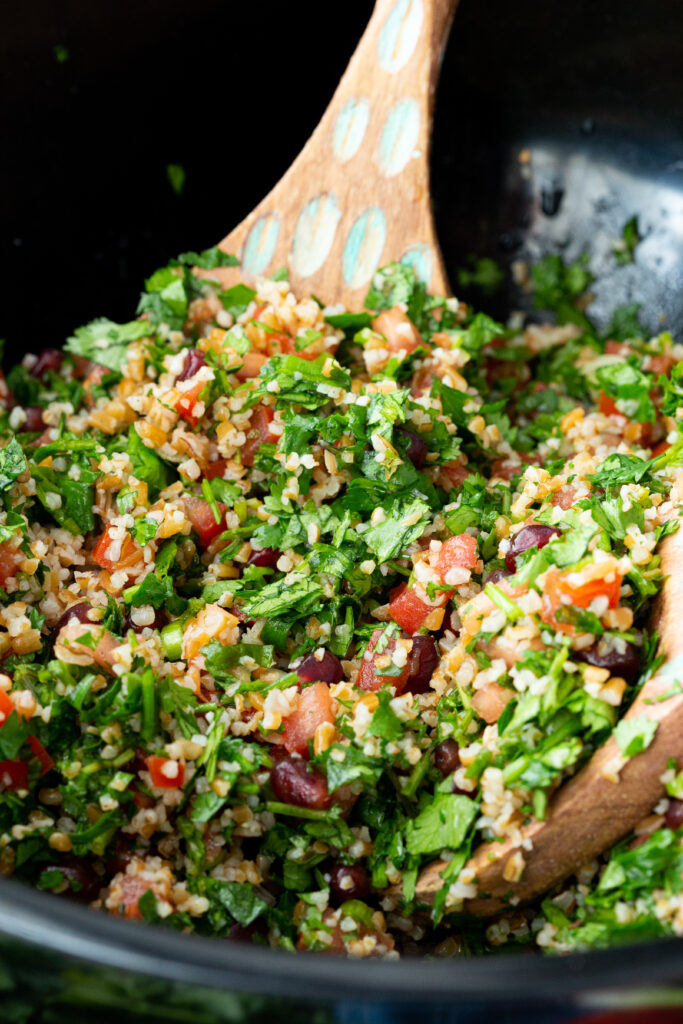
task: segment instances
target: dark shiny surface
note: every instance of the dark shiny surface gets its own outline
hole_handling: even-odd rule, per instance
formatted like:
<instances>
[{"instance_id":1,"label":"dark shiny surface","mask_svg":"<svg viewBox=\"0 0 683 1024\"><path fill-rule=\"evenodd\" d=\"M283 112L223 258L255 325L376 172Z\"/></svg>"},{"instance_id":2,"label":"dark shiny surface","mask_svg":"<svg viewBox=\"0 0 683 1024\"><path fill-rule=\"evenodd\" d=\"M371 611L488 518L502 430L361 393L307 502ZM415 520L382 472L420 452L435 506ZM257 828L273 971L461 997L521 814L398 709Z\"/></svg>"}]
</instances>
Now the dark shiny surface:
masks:
<instances>
[{"instance_id":1,"label":"dark shiny surface","mask_svg":"<svg viewBox=\"0 0 683 1024\"><path fill-rule=\"evenodd\" d=\"M217 0L126 0L109 6L39 1L7 12L0 41L3 102L0 112L0 242L5 300L2 326L11 360L26 350L60 345L71 328L100 314L128 320L142 279L179 250L208 246L244 216L287 167L317 122L368 17L371 3L346 5L324 60L310 59L319 41L320 18L283 4L239 5ZM605 322L613 305L639 299L648 329L665 325L682 335L683 233L682 7L679 0L577 0L572 5L542 0L462 0L444 63L432 163L437 224L454 290L499 316L531 300L513 284L488 298L458 286L458 272L475 252L509 264L557 250L572 258L587 250L598 278L593 312ZM353 962L322 956L292 956L240 943L212 942L117 920L0 879L0 960L3 995L1 1019L22 1024L137 1021L392 1024L435 1021L452 1024L494 1019L500 1024L565 1021L587 1008L681 1002L683 940L553 960L527 955L451 961ZM638 213L643 237L633 265L617 267L611 249L625 221ZM169 185L167 165L183 164L187 180L180 196ZM262 87L280 104L276 112L263 107ZM70 52L63 64L54 57L58 43Z\"/></svg>"}]
</instances>

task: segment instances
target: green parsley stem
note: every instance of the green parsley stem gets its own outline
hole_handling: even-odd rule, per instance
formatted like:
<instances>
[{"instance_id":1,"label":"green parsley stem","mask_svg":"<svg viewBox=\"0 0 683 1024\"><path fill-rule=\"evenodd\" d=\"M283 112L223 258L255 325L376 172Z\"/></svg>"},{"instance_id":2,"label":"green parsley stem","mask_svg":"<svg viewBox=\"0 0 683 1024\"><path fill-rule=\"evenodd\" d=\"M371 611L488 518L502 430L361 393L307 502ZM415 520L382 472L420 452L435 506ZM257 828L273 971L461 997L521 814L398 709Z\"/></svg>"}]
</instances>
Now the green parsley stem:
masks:
<instances>
[{"instance_id":1,"label":"green parsley stem","mask_svg":"<svg viewBox=\"0 0 683 1024\"><path fill-rule=\"evenodd\" d=\"M514 621L523 617L523 612L517 605L494 584L488 582L484 589L485 594L489 597L498 608L504 612L509 620Z\"/></svg>"}]
</instances>

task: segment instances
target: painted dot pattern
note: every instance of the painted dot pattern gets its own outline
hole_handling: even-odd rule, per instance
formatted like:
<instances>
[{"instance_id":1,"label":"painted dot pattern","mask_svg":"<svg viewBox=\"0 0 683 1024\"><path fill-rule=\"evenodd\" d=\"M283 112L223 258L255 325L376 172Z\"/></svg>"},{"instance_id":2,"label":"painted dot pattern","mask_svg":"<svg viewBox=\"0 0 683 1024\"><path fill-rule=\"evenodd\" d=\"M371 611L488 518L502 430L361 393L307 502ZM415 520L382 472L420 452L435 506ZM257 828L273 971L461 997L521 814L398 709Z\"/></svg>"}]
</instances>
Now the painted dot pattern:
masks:
<instances>
[{"instance_id":1,"label":"painted dot pattern","mask_svg":"<svg viewBox=\"0 0 683 1024\"><path fill-rule=\"evenodd\" d=\"M279 218L274 214L266 214L258 219L251 229L246 239L241 256L242 267L249 276L256 277L264 274L272 260L276 247L280 226Z\"/></svg>"},{"instance_id":2,"label":"painted dot pattern","mask_svg":"<svg viewBox=\"0 0 683 1024\"><path fill-rule=\"evenodd\" d=\"M359 288L368 283L372 277L380 262L386 238L386 219L383 211L376 206L364 211L356 220L349 231L342 255L342 271L344 280L350 288Z\"/></svg>"},{"instance_id":3,"label":"painted dot pattern","mask_svg":"<svg viewBox=\"0 0 683 1024\"><path fill-rule=\"evenodd\" d=\"M321 194L308 202L299 215L295 229L291 255L292 266L295 272L302 277L310 276L323 265L333 243L338 223L341 217L341 211L334 194Z\"/></svg>"},{"instance_id":4,"label":"painted dot pattern","mask_svg":"<svg viewBox=\"0 0 683 1024\"><path fill-rule=\"evenodd\" d=\"M412 55L419 37L423 18L423 0L398 0L387 17L378 39L378 59L380 67L392 75L403 68Z\"/></svg>"},{"instance_id":5,"label":"painted dot pattern","mask_svg":"<svg viewBox=\"0 0 683 1024\"><path fill-rule=\"evenodd\" d=\"M379 144L379 165L384 174L390 177L398 174L404 169L414 152L419 137L420 123L420 113L417 101L411 98L403 98L396 103L387 116Z\"/></svg>"},{"instance_id":6,"label":"painted dot pattern","mask_svg":"<svg viewBox=\"0 0 683 1024\"><path fill-rule=\"evenodd\" d=\"M361 146L368 124L370 113L370 105L367 99L362 97L353 97L347 101L339 112L334 125L332 145L334 154L341 163L345 163L353 157Z\"/></svg>"},{"instance_id":7,"label":"painted dot pattern","mask_svg":"<svg viewBox=\"0 0 683 1024\"><path fill-rule=\"evenodd\" d=\"M432 275L435 261L433 248L424 242L410 247L404 251L400 258L400 263L410 266L414 269L417 276L424 284L429 285Z\"/></svg>"}]
</instances>

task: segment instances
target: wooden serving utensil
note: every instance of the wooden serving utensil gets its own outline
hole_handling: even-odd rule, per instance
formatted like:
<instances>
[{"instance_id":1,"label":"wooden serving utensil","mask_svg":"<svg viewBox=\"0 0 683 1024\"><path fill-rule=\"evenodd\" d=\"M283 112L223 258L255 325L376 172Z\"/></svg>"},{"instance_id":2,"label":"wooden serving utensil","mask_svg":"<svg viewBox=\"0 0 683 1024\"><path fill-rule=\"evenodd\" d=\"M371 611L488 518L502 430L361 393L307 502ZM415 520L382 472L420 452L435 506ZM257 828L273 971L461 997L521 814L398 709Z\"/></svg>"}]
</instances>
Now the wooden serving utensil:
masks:
<instances>
[{"instance_id":1,"label":"wooden serving utensil","mask_svg":"<svg viewBox=\"0 0 683 1024\"><path fill-rule=\"evenodd\" d=\"M268 275L286 266L294 293L315 295L327 304L342 302L349 308L360 308L375 271L381 265L395 260L412 264L433 293L448 294L448 286L432 218L429 171L430 139L440 59L458 0L377 0L370 22L319 125L287 172L257 207L219 243L221 250L238 255L242 267L210 272L227 285Z\"/></svg>"},{"instance_id":2,"label":"wooden serving utensil","mask_svg":"<svg viewBox=\"0 0 683 1024\"><path fill-rule=\"evenodd\" d=\"M478 916L490 916L510 906L510 898L523 902L554 886L619 840L649 814L666 791L661 779L670 759L683 763L683 631L680 620L683 603L683 530L667 537L661 545L662 571L667 578L654 615L660 641L659 652L665 659L659 670L647 681L623 720L644 716L659 723L652 743L641 753L625 761L613 735L593 756L579 773L562 787L550 803L545 821L533 821L522 829L522 839L531 843L529 851L509 842L480 844L467 865L474 869L479 896L465 903L465 910ZM448 862L438 861L427 866L420 875L416 887L417 899L429 903L444 884L441 875ZM515 882L520 865L514 859L524 857L522 876Z\"/></svg>"}]
</instances>

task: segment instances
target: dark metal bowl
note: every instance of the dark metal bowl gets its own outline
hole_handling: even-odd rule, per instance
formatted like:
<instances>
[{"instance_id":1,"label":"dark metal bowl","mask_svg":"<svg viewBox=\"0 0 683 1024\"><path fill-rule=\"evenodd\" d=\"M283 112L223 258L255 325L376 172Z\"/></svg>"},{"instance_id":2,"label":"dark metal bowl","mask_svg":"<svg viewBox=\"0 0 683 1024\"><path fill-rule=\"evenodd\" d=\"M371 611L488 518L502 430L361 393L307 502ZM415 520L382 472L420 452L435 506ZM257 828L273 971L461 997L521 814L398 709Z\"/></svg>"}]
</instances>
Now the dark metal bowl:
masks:
<instances>
[{"instance_id":1,"label":"dark metal bowl","mask_svg":"<svg viewBox=\"0 0 683 1024\"><path fill-rule=\"evenodd\" d=\"M0 174L6 363L33 349L60 343L72 328L99 314L126 320L132 313L141 279L180 250L211 245L253 206L286 168L317 122L371 11L371 3L345 6L320 52L321 7L310 17L300 7L265 1L255 8L216 0L122 0L114 6L36 0L7 16L0 52L4 93ZM452 282L471 254L492 256L506 266L551 251L590 253L598 279L593 313L604 323L613 305L639 300L647 329L683 328L683 115L682 7L679 0L462 0L445 60L437 114L433 169L438 228ZM559 1021L592 1007L683 1003L683 939L554 959L522 954L454 961L355 962L316 955L296 955L136 926L0 879L0 945L3 1022L188 1021L194 1024L279 1020L345 1024L409 1022ZM617 267L611 249L625 221L636 213L644 237L633 265ZM528 304L528 297L509 285L489 300L465 293L496 315ZM183 165L186 186L176 195L166 172L169 164Z\"/></svg>"}]
</instances>

